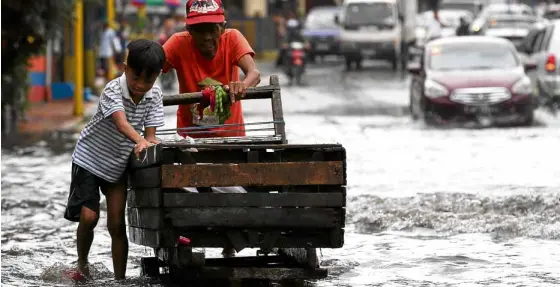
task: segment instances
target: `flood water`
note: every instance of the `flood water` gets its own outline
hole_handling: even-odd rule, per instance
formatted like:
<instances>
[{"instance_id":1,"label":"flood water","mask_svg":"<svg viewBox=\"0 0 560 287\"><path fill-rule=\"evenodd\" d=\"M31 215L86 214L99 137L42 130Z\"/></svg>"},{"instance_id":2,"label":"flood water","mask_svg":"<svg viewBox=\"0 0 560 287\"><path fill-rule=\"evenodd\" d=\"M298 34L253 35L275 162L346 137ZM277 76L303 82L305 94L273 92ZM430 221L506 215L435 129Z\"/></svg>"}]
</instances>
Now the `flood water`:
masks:
<instances>
[{"instance_id":1,"label":"flood water","mask_svg":"<svg viewBox=\"0 0 560 287\"><path fill-rule=\"evenodd\" d=\"M282 90L289 143L342 143L348 152L348 209L345 245L340 249L321 249L322 266L329 268L330 276L325 280L313 282L313 286L560 286L560 158L557 152L560 146L560 119L541 111L537 113L537 122L534 127L473 129L459 128L442 129L429 127L411 120L406 112L408 101L408 81L383 69L346 73L335 67L310 68L307 79L311 84L305 87L287 87ZM71 165L70 156L76 135L2 150L1 252L2 260L2 286L51 286L72 284L60 274L76 263L75 232L77 225L62 219L68 193ZM95 268L93 286L150 286L149 281L139 277L139 258L152 255L151 249L130 244L128 279L124 282L113 282L109 235L106 230L104 201L90 256ZM245 103L246 122L269 120L270 108L266 102ZM174 127L173 109L168 109L167 126ZM253 255L255 251L245 250L240 255Z\"/></svg>"}]
</instances>

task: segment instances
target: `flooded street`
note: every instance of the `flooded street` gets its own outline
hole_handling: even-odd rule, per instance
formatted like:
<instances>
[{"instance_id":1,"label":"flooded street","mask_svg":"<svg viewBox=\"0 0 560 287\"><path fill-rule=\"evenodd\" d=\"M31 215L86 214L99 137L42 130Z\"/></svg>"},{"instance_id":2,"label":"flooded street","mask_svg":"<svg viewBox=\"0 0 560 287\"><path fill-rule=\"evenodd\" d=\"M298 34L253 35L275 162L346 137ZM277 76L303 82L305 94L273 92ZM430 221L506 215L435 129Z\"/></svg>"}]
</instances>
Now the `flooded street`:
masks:
<instances>
[{"instance_id":1,"label":"flooded street","mask_svg":"<svg viewBox=\"0 0 560 287\"><path fill-rule=\"evenodd\" d=\"M560 119L541 111L536 112L536 123L533 127L476 129L454 128L433 128L412 120L408 114L409 81L392 72L389 67L368 65L363 71L346 72L338 63L328 63L308 69L304 87L282 87L282 98L289 143L342 143L348 152L348 214L344 249L321 249L322 265L330 269L328 280L314 282L313 286L560 286L560 159L557 151L560 146ZM76 224L62 218L70 184L71 154L76 136L72 136L29 146L2 150L2 286L38 286L65 285L71 283L60 276L61 270L72 266L77 258L75 247ZM151 249L130 244L128 279L122 283L113 282L109 235L106 229L105 201L90 255L90 261L95 265L93 286L150 286L147 281L139 277L141 257L151 256ZM243 102L247 123L271 120L269 100ZM175 127L175 107L167 108L167 128ZM262 64L263 84L268 84L268 76L275 71L267 64ZM254 250L244 250L241 254L254 254ZM281 75L281 84L287 81Z\"/></svg>"}]
</instances>

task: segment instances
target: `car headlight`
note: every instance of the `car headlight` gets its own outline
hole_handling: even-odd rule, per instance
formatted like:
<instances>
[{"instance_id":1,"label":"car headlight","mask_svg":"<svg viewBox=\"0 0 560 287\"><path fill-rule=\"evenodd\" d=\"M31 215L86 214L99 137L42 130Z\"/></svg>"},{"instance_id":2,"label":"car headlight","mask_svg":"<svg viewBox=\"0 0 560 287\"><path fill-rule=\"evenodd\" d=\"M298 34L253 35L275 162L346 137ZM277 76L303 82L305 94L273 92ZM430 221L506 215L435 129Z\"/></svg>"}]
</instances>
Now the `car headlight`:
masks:
<instances>
[{"instance_id":1,"label":"car headlight","mask_svg":"<svg viewBox=\"0 0 560 287\"><path fill-rule=\"evenodd\" d=\"M448 96L449 92L447 88L446 88L442 85L432 80L427 79L425 82L424 87L424 93L426 97L433 98L443 97Z\"/></svg>"},{"instance_id":2,"label":"car headlight","mask_svg":"<svg viewBox=\"0 0 560 287\"><path fill-rule=\"evenodd\" d=\"M524 76L524 77L515 83L512 87L512 92L515 94L530 94L534 91L533 90L532 84L530 78L526 76Z\"/></svg>"}]
</instances>

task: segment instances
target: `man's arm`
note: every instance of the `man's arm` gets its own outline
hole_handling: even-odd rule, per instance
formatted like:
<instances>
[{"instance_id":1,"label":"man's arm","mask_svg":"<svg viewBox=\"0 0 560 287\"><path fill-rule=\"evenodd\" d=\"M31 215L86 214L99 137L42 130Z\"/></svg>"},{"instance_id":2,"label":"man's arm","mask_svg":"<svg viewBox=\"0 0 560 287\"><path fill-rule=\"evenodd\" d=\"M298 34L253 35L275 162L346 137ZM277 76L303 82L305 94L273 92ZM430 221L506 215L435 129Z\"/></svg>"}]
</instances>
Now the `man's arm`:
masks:
<instances>
[{"instance_id":1,"label":"man's arm","mask_svg":"<svg viewBox=\"0 0 560 287\"><path fill-rule=\"evenodd\" d=\"M238 62L238 66L242 69L243 73L246 75L244 80L242 82L248 87L253 87L259 84L261 80L260 76L260 72L257 70L255 61L254 60L248 53L240 58Z\"/></svg>"}]
</instances>

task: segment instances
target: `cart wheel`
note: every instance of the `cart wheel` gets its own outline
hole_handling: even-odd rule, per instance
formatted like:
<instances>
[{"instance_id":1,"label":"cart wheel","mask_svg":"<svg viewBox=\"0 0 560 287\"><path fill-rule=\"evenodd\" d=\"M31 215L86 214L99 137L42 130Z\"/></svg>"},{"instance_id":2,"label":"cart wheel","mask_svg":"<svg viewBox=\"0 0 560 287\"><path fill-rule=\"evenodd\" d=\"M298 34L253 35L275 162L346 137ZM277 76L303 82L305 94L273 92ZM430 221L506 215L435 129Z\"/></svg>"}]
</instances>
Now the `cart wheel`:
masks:
<instances>
[{"instance_id":1,"label":"cart wheel","mask_svg":"<svg viewBox=\"0 0 560 287\"><path fill-rule=\"evenodd\" d=\"M141 275L143 276L147 276L153 278L158 277L159 275L159 270L158 259L155 257L148 257L146 258L141 258Z\"/></svg>"},{"instance_id":2,"label":"cart wheel","mask_svg":"<svg viewBox=\"0 0 560 287\"><path fill-rule=\"evenodd\" d=\"M319 263L317 255L316 248L306 248L306 254L307 264L309 268L314 269L315 269L319 267Z\"/></svg>"}]
</instances>

